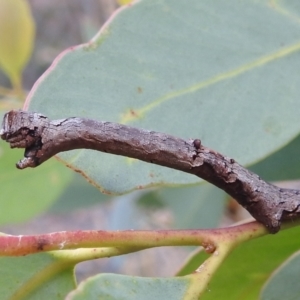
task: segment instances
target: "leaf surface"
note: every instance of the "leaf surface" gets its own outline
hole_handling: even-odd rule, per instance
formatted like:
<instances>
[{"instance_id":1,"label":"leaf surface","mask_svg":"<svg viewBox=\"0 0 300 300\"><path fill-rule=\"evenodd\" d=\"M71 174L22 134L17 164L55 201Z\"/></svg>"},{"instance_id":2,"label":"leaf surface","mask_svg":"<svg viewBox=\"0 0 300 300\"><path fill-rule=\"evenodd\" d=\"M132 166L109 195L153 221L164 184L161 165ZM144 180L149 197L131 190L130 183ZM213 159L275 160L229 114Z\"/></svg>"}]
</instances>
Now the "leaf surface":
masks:
<instances>
[{"instance_id":1,"label":"leaf surface","mask_svg":"<svg viewBox=\"0 0 300 300\"><path fill-rule=\"evenodd\" d=\"M1 204L0 217L0 225L25 221L38 214L43 212L53 204L63 192L64 189L73 177L73 172L54 159L36 169L17 170L15 164L23 155L24 150L11 150L8 144L2 142L0 145L0 200Z\"/></svg>"},{"instance_id":2,"label":"leaf surface","mask_svg":"<svg viewBox=\"0 0 300 300\"><path fill-rule=\"evenodd\" d=\"M212 279L206 292L200 299L203 300L222 299L225 294L227 299L236 300L242 299L247 300L254 300L259 298L260 290L277 267L287 259L292 254L299 249L298 237L300 230L299 226L291 229L282 231L275 235L270 235L266 236L246 242L236 248L223 263ZM196 270L200 265L208 256L205 252L196 251L176 275L184 275L189 274ZM279 299L289 299L284 297ZM272 299L270 298L262 298L265 299Z\"/></svg>"},{"instance_id":3,"label":"leaf surface","mask_svg":"<svg viewBox=\"0 0 300 300\"><path fill-rule=\"evenodd\" d=\"M223 214L226 198L224 192L217 188L209 184L204 183L199 185L180 188L169 188L163 189L157 192L163 203L169 207L173 214L174 218L174 223L172 228L177 229L200 229L218 227L220 224L221 218Z\"/></svg>"},{"instance_id":4,"label":"leaf surface","mask_svg":"<svg viewBox=\"0 0 300 300\"><path fill-rule=\"evenodd\" d=\"M47 299L60 300L64 298L69 291L75 288L75 285L73 273L73 266L64 264L60 259L49 253L44 253L40 254L36 254L23 257L0 257L0 275L0 283L1 299L15 299L34 300Z\"/></svg>"},{"instance_id":5,"label":"leaf surface","mask_svg":"<svg viewBox=\"0 0 300 300\"><path fill-rule=\"evenodd\" d=\"M264 287L260 296L260 299L276 300L285 299L290 300L294 299L298 299L300 294L299 278L300 262L300 253L299 251L293 255L284 262L272 275Z\"/></svg>"},{"instance_id":6,"label":"leaf surface","mask_svg":"<svg viewBox=\"0 0 300 300\"><path fill-rule=\"evenodd\" d=\"M295 180L300 178L300 162L299 158L300 140L300 136L296 138L286 146L263 160L250 167L250 170L261 176L264 180L271 181Z\"/></svg>"},{"instance_id":7,"label":"leaf surface","mask_svg":"<svg viewBox=\"0 0 300 300\"><path fill-rule=\"evenodd\" d=\"M200 138L205 145L235 159L243 165L250 165L264 158L290 142L300 131L298 112L300 108L299 94L300 66L299 54L300 48L300 23L298 19L300 7L295 3L262 1L208 1L190 0L188 6L185 2L169 0L144 0L119 10L92 41L86 44L71 48L62 53L36 84L26 102L25 108L42 113L54 119L76 116L118 122L141 128L168 133L184 138ZM78 150L59 154L61 158L68 164L81 171L105 192L122 193L138 188L153 186L192 184L200 181L197 177L135 160L87 150Z\"/></svg>"},{"instance_id":8,"label":"leaf surface","mask_svg":"<svg viewBox=\"0 0 300 300\"><path fill-rule=\"evenodd\" d=\"M185 298L185 294L187 293L191 280L187 278L146 278L120 275L110 274L101 274L90 278L79 285L77 289L69 294L66 300L90 300L94 299L101 300L123 300L127 299L133 300L138 299L147 300L151 300L155 299L159 300L172 299L176 300L189 299L197 299L196 296Z\"/></svg>"}]
</instances>

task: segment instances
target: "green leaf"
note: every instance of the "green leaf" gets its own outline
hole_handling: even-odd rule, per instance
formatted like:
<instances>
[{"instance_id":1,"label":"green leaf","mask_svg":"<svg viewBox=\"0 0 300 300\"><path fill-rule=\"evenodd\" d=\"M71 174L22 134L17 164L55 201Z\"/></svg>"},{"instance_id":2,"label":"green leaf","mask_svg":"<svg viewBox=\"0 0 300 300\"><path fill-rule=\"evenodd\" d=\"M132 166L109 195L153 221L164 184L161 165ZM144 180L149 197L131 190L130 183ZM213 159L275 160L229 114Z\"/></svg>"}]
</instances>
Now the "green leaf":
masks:
<instances>
[{"instance_id":1,"label":"green leaf","mask_svg":"<svg viewBox=\"0 0 300 300\"><path fill-rule=\"evenodd\" d=\"M160 228L161 224L157 224L153 219L153 211L162 209L170 211L172 215L168 224L172 229L187 229L212 228L219 225L224 209L226 198L225 193L212 185L203 183L202 185L176 188L167 188L143 193L139 192L132 194L121 196L115 199L113 203L113 208L109 221L110 229L137 229L145 226L148 222L150 224L145 227L156 228Z\"/></svg>"},{"instance_id":2,"label":"green leaf","mask_svg":"<svg viewBox=\"0 0 300 300\"><path fill-rule=\"evenodd\" d=\"M300 46L300 22L295 21L300 12L300 5L285 7L286 1L270 5L268 0L258 1L208 1L190 0L188 6L184 1L162 0L144 0L120 10L92 41L87 44L71 48L59 56L55 62L35 86L27 100L25 108L43 113L54 119L76 116L119 122L142 128L164 132L184 138L199 138L209 147L234 158L242 164L247 165L257 162L287 144L299 134L300 126L298 112L300 108L299 94L300 66L299 54ZM134 189L154 186L190 184L200 182L199 178L181 172L126 158L84 150L80 150L59 154L66 163L82 171L103 190L115 193L123 193Z\"/></svg>"},{"instance_id":3,"label":"green leaf","mask_svg":"<svg viewBox=\"0 0 300 300\"><path fill-rule=\"evenodd\" d=\"M97 188L93 186L84 178L75 172L72 176L72 180L66 185L65 185L63 190L56 200L49 209L48 212L56 214L69 212L75 209L82 208L101 203L111 198L110 196L101 193Z\"/></svg>"},{"instance_id":4,"label":"green leaf","mask_svg":"<svg viewBox=\"0 0 300 300\"><path fill-rule=\"evenodd\" d=\"M191 274L197 269L198 269L200 265L204 262L204 260L208 258L208 254L204 251L202 247L199 247L192 252L190 254L187 258L185 262L175 275L179 276L183 276L186 275Z\"/></svg>"},{"instance_id":5,"label":"green leaf","mask_svg":"<svg viewBox=\"0 0 300 300\"><path fill-rule=\"evenodd\" d=\"M223 299L226 294L226 299L235 300L243 299L244 300L251 300L258 299L261 288L275 269L289 257L293 253L299 249L298 237L300 232L300 228L296 227L291 229L282 231L275 235L270 235L249 241L244 243L234 250L220 267L210 283L207 291L200 300ZM184 275L189 274L198 268L203 261L207 258L207 254L202 251L196 251L178 273L177 275ZM280 299L289 299L284 297Z\"/></svg>"},{"instance_id":6,"label":"green leaf","mask_svg":"<svg viewBox=\"0 0 300 300\"><path fill-rule=\"evenodd\" d=\"M188 299L198 299L190 296L185 298L185 296L191 283L191 279L182 277L183 278L147 278L109 274L101 274L90 278L80 284L77 289L69 294L66 299L69 300L87 300L87 299L91 300L95 299L100 300L123 300L127 299L133 300L137 299L142 300L151 300L155 299L160 300L173 299L171 300Z\"/></svg>"},{"instance_id":7,"label":"green leaf","mask_svg":"<svg viewBox=\"0 0 300 300\"><path fill-rule=\"evenodd\" d=\"M158 195L161 197L161 201L170 208L174 216L174 223L172 227L175 229L179 229L190 228L188 229L211 228L215 227L220 224L220 220L224 210L225 200L226 200L224 192L217 188L209 184L205 184L181 188L169 188L158 191Z\"/></svg>"},{"instance_id":8,"label":"green leaf","mask_svg":"<svg viewBox=\"0 0 300 300\"><path fill-rule=\"evenodd\" d=\"M34 300L46 299L57 300L65 299L63 298L69 291L74 289L76 285L75 286L73 271L73 266L64 263L52 253L42 253L20 257L0 257L0 277L1 299L11 299Z\"/></svg>"},{"instance_id":9,"label":"green leaf","mask_svg":"<svg viewBox=\"0 0 300 300\"><path fill-rule=\"evenodd\" d=\"M28 61L32 52L35 30L34 22L27 1L23 0L0 0L0 67L10 79L15 87L20 88L21 76L21 72Z\"/></svg>"},{"instance_id":10,"label":"green leaf","mask_svg":"<svg viewBox=\"0 0 300 300\"><path fill-rule=\"evenodd\" d=\"M258 163L249 168L265 180L272 181L294 180L300 178L300 162L299 158L300 140L300 136L299 136L291 142L287 146Z\"/></svg>"},{"instance_id":11,"label":"green leaf","mask_svg":"<svg viewBox=\"0 0 300 300\"><path fill-rule=\"evenodd\" d=\"M299 281L300 259L300 253L299 251L293 255L284 262L272 275L264 287L261 294L260 299L271 300L279 300L284 299L286 300L299 299L300 291Z\"/></svg>"},{"instance_id":12,"label":"green leaf","mask_svg":"<svg viewBox=\"0 0 300 300\"><path fill-rule=\"evenodd\" d=\"M0 142L0 182L1 198L0 223L1 225L9 223L20 222L27 220L40 213L45 211L61 194L66 186L71 180L73 176L73 172L54 159L35 169L18 170L14 165L23 155L24 150L11 150L5 142Z\"/></svg>"}]
</instances>

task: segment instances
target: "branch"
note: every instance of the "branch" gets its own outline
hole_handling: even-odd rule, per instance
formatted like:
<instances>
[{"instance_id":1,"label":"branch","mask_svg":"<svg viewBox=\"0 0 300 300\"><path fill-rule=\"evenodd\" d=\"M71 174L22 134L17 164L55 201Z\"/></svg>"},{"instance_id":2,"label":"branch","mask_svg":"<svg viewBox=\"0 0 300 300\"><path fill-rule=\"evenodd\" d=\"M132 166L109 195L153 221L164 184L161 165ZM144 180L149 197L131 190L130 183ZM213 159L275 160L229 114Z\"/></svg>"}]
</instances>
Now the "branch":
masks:
<instances>
[{"instance_id":1,"label":"branch","mask_svg":"<svg viewBox=\"0 0 300 300\"><path fill-rule=\"evenodd\" d=\"M57 250L66 250L84 248L94 248L98 247L105 248L110 248L114 247L119 249L119 254L138 251L143 249L155 247L170 246L202 246L209 255L221 247L223 249L225 248L227 252L244 241L263 236L267 234L267 230L259 223L254 221L249 223L244 224L227 228L199 230L162 230L140 231L136 230L112 231L93 230L83 231L56 232L47 234L22 236L0 235L0 256L21 256L41 252Z\"/></svg>"},{"instance_id":2,"label":"branch","mask_svg":"<svg viewBox=\"0 0 300 300\"><path fill-rule=\"evenodd\" d=\"M65 119L52 121L40 114L23 111L9 111L4 117L0 134L2 139L10 143L11 148L25 148L24 158L16 164L19 169L38 166L59 152L82 148L91 149L114 154L126 156L189 173L204 179L223 190L238 201L240 205L247 209L254 218L263 224L273 233L279 231L282 221L290 221L300 217L300 191L292 189L283 189L266 182L257 175L244 168L232 159L202 145L200 139L190 140L185 140L161 133L139 129L120 124L108 122L101 122L88 119L74 117Z\"/></svg>"}]
</instances>

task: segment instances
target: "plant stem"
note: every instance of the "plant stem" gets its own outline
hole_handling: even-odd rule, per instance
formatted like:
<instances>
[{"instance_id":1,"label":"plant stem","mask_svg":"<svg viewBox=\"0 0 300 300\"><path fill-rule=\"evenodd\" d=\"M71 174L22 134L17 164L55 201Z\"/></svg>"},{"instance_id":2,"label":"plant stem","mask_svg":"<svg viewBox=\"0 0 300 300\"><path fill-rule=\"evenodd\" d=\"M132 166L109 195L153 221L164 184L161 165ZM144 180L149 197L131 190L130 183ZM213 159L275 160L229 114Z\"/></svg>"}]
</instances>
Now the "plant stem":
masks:
<instances>
[{"instance_id":1,"label":"plant stem","mask_svg":"<svg viewBox=\"0 0 300 300\"><path fill-rule=\"evenodd\" d=\"M131 230L121 231L81 231L57 232L48 234L29 236L22 236L0 235L0 256L17 256L24 255L46 251L82 248L109 247L119 247L127 249L133 246L133 252L137 248L147 248L165 246L189 246L194 245L199 246L203 246L207 252L212 253L220 244L229 243L232 245L241 241L256 237L258 229L262 230L263 234L268 234L264 226L256 222L252 222L238 226L218 229L196 230L172 230L150 231L135 231Z\"/></svg>"},{"instance_id":2,"label":"plant stem","mask_svg":"<svg viewBox=\"0 0 300 300\"><path fill-rule=\"evenodd\" d=\"M300 217L300 191L292 189L283 189L266 182L257 175L244 168L232 159L202 145L199 139L189 141L158 132L144 130L110 122L100 122L88 119L78 118L70 118L52 121L40 114L22 111L11 111L4 116L3 125L0 131L1 138L10 143L11 147L25 148L25 156L16 166L21 169L38 166L59 152L82 148L91 149L130 157L193 174L204 179L225 191L247 209L254 218L266 226L272 233L276 233L280 228L282 222L296 219Z\"/></svg>"},{"instance_id":3,"label":"plant stem","mask_svg":"<svg viewBox=\"0 0 300 300\"><path fill-rule=\"evenodd\" d=\"M197 269L193 274L186 276L192 279L192 283L189 289L189 293L196 295L199 297L207 291L209 283L216 272L220 266L226 258L231 252L234 248L245 241L250 240L254 238L260 237L267 234L266 228L260 224L256 222L253 222L230 228L225 232L223 234L216 237L216 241L215 243L217 247L210 257L203 262ZM238 230L240 226L242 227L242 231Z\"/></svg>"}]
</instances>

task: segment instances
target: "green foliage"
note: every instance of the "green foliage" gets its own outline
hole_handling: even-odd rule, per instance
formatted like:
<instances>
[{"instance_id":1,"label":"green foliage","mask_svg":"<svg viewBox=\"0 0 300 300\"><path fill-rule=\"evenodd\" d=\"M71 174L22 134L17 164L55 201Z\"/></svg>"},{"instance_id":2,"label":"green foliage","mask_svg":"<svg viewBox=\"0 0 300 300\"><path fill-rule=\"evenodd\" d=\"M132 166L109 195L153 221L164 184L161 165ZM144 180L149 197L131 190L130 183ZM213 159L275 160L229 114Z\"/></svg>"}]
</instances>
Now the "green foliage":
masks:
<instances>
[{"instance_id":1,"label":"green foliage","mask_svg":"<svg viewBox=\"0 0 300 300\"><path fill-rule=\"evenodd\" d=\"M252 240L245 243L236 248L218 270L215 276L210 283L206 292L201 298L201 300L221 299L222 295L226 295L227 299L234 300L242 299L249 300L258 299L260 291L262 286L271 275L274 270L287 259L293 253L299 249L299 244L297 240L300 231L299 227L283 231L274 236L265 236L258 239ZM179 276L187 275L194 271L207 257L206 253L198 250L192 255L184 266L177 274ZM271 298L267 296L269 292L265 291L261 299L295 299L283 297ZM278 282L270 281L268 289L274 289L276 284L278 287ZM287 279L281 278L284 286ZM299 269L294 271L299 275ZM286 293L282 285L283 290L282 293Z\"/></svg>"},{"instance_id":2,"label":"green foliage","mask_svg":"<svg viewBox=\"0 0 300 300\"><path fill-rule=\"evenodd\" d=\"M280 266L273 274L269 279L262 291L260 299L299 299L300 290L298 282L300 262L299 257L299 250L297 252L288 259L287 259L285 263Z\"/></svg>"},{"instance_id":3,"label":"green foliage","mask_svg":"<svg viewBox=\"0 0 300 300\"><path fill-rule=\"evenodd\" d=\"M218 227L220 224L220 220L223 214L226 198L225 193L209 184L201 184L201 185L179 188L160 189L157 193L163 203L170 208L174 216L174 222L172 226L174 229L191 228L209 228Z\"/></svg>"},{"instance_id":4,"label":"green foliage","mask_svg":"<svg viewBox=\"0 0 300 300\"><path fill-rule=\"evenodd\" d=\"M298 155L300 126L298 121L299 101L299 61L300 39L299 4L295 1L270 2L266 1L207 1L191 0L188 5L184 2L168 0L144 0L122 9L90 43L67 50L38 82L27 100L25 107L45 114L54 119L75 116L125 123L134 126L173 134L185 138L200 138L204 144L234 158L268 180L299 179ZM142 250L133 243L114 247L96 248L94 244L79 243L76 247L88 249L61 250L22 257L0 257L0 291L5 299L62 299L70 292L66 299L197 299L202 292L202 299L249 299L290 299L298 293L297 287L286 288L284 283L298 277L298 254L287 260L299 247L296 239L300 232L297 227L272 236L265 236L254 240L250 237L232 239L230 232L216 243L219 248L211 255L197 249L174 278L145 278L106 274L97 275L80 284L74 291L73 269L77 262ZM173 214L173 228L206 228L219 226L227 197L216 188L200 182L198 178L172 170L126 158L84 150L78 150L58 155L67 164L82 172L103 191L118 194L147 187L164 187L139 196L117 212L112 212L112 218L117 217L119 224L129 224L136 229L139 220L148 213L135 206L141 196L147 203L155 199L156 203L170 209ZM17 151L10 151L0 143L1 224L26 220L52 206L52 211L72 210L76 206L107 199L53 160L34 170L16 171L12 166L22 155ZM20 50L19 70L10 60L4 59L9 66L5 69L12 79L28 59L33 30L27 22L28 48ZM63 249L68 240L64 239L57 247ZM206 287L206 282L216 270L216 274ZM206 265L210 268L202 276L201 271ZM183 188L165 188L171 186L187 185ZM233 251L224 262L227 252ZM18 42L24 48L24 40ZM209 237L215 238L212 230ZM7 109L0 106L1 112Z\"/></svg>"},{"instance_id":5,"label":"green foliage","mask_svg":"<svg viewBox=\"0 0 300 300\"><path fill-rule=\"evenodd\" d=\"M187 278L177 278L173 279L167 278L147 278L126 276L110 274L101 274L88 279L88 280L80 284L76 290L68 295L67 300L80 300L87 299L112 300L129 299L136 300L140 299L147 300L157 299L158 300L173 299L175 300L184 299L184 296L188 290L191 280Z\"/></svg>"},{"instance_id":6,"label":"green foliage","mask_svg":"<svg viewBox=\"0 0 300 300\"><path fill-rule=\"evenodd\" d=\"M233 157L243 165L253 164L286 145L299 134L298 111L300 107L298 82L299 72L299 61L297 53L299 49L300 23L282 12L276 5L271 6L268 1L189 1L188 6L185 2L168 0L139 1L120 11L89 44L72 48L64 53L40 80L35 90L27 100L26 107L31 110L43 112L53 119L69 116L79 116L128 124L137 127L169 133L184 138L200 138L204 144L226 155ZM200 182L197 177L131 159L85 150L77 150L58 155L68 164L81 170L98 186L104 191L120 194L138 188L153 186L190 184Z\"/></svg>"},{"instance_id":7,"label":"green foliage","mask_svg":"<svg viewBox=\"0 0 300 300\"><path fill-rule=\"evenodd\" d=\"M298 150L300 147L300 136L296 138L284 148L272 154L262 161L250 167L252 171L258 174L264 179L270 181L295 180L300 178L300 170L298 162Z\"/></svg>"},{"instance_id":8,"label":"green foliage","mask_svg":"<svg viewBox=\"0 0 300 300\"><path fill-rule=\"evenodd\" d=\"M21 172L14 167L16 162L22 157L24 151L11 151L7 144L1 143L0 148L0 173L2 209L0 211L0 224L6 224L10 223L23 222L44 211L58 198L65 188L68 183L72 180L73 175L68 169L64 167L55 160L53 160L48 164L36 170L30 169Z\"/></svg>"},{"instance_id":9,"label":"green foliage","mask_svg":"<svg viewBox=\"0 0 300 300\"><path fill-rule=\"evenodd\" d=\"M68 292L75 287L73 272L74 264L67 264L54 254L56 253L40 253L42 254L31 255L23 257L0 257L0 267L0 279L1 299L24 299L28 300L49 299L58 300L63 299Z\"/></svg>"}]
</instances>

